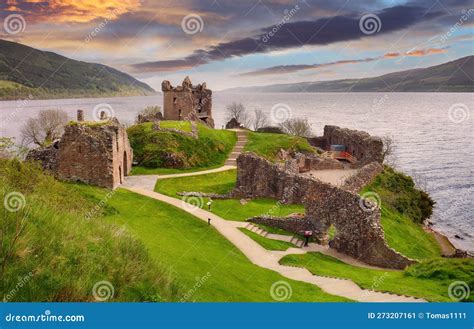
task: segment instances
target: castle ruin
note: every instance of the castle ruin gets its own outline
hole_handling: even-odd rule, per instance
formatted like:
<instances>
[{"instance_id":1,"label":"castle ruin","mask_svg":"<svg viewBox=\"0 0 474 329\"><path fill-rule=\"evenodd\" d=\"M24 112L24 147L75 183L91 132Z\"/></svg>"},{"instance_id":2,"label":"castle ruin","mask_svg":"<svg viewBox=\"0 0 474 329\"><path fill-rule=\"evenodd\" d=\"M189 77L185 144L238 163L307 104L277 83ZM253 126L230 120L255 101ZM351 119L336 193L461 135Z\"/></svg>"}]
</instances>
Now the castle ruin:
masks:
<instances>
[{"instance_id":1,"label":"castle ruin","mask_svg":"<svg viewBox=\"0 0 474 329\"><path fill-rule=\"evenodd\" d=\"M78 121L68 123L60 140L56 141L48 147L31 150L27 156L27 160L33 160L40 161L45 169L50 170L58 179L63 180L81 182L107 188L114 189L123 183L124 179L131 171L133 156L126 131L116 118L106 118L99 122L91 122L83 121L83 112L78 110Z\"/></svg>"},{"instance_id":2,"label":"castle ruin","mask_svg":"<svg viewBox=\"0 0 474 329\"><path fill-rule=\"evenodd\" d=\"M212 90L207 89L206 83L204 83L193 86L188 76L183 81L181 86L173 87L170 82L166 80L162 82L164 120L179 120L200 121L213 128L214 126L214 122L212 116Z\"/></svg>"}]
</instances>

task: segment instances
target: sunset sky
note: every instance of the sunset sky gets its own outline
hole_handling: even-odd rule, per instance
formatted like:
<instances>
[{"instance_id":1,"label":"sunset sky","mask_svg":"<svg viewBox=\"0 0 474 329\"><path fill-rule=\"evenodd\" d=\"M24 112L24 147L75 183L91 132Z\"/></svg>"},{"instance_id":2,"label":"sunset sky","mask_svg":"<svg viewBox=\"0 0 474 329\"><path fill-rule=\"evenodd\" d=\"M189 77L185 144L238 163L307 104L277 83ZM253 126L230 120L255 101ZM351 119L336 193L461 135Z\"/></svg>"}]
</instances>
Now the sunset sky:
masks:
<instances>
[{"instance_id":1,"label":"sunset sky","mask_svg":"<svg viewBox=\"0 0 474 329\"><path fill-rule=\"evenodd\" d=\"M440 64L474 53L474 8L472 1L457 0L449 1L345 1L227 0L202 1L190 0L84 0L80 1L68 0L0 0L2 38L57 53L74 59L105 64L126 72L160 90L161 81L166 79L178 84L188 74L194 82L207 81L209 88L219 90L231 87L352 78L370 77L401 70ZM20 22L21 31L10 31L18 27L7 25ZM9 23L13 16L20 19Z\"/></svg>"}]
</instances>

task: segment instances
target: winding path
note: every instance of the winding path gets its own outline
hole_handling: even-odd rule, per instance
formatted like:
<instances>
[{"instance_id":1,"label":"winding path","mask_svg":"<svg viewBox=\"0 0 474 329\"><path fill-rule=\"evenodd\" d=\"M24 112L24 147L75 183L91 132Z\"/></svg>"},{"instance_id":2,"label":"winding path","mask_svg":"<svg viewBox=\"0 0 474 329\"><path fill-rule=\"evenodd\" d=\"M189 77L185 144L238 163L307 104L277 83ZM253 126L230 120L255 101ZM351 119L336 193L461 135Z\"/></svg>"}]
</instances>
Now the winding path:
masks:
<instances>
[{"instance_id":1,"label":"winding path","mask_svg":"<svg viewBox=\"0 0 474 329\"><path fill-rule=\"evenodd\" d=\"M311 242L308 247L296 248L290 248L285 251L271 251L265 249L252 239L238 229L242 227L248 227L250 223L226 220L212 213L197 207L193 207L181 200L154 192L154 187L157 179L161 179L199 175L223 171L235 168L235 160L242 151L246 141L246 132L237 130L238 141L229 159L223 167L204 171L189 173L166 175L154 175L132 176L126 177L125 183L122 187L131 191L166 203L181 209L206 222L210 218L213 226L226 238L231 242L255 265L277 272L283 276L293 280L301 281L316 285L327 293L340 296L357 301L366 302L423 302L423 299L362 289L351 280L314 275L305 268L287 266L279 264L279 260L283 257L290 254L302 254L312 251L318 251L335 257L349 264L373 268L352 258ZM285 239L284 236L276 235L272 238Z\"/></svg>"}]
</instances>

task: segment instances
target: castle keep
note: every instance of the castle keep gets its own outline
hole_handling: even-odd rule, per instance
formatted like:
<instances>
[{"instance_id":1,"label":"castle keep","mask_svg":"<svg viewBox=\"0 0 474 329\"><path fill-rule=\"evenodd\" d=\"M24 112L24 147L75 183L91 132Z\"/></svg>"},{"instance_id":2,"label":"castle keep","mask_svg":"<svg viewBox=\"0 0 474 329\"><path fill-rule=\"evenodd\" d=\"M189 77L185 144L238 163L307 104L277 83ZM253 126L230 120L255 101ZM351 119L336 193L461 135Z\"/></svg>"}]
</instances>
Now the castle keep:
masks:
<instances>
[{"instance_id":1,"label":"castle keep","mask_svg":"<svg viewBox=\"0 0 474 329\"><path fill-rule=\"evenodd\" d=\"M200 121L211 127L214 127L214 122L212 116L212 91L206 88L206 83L204 83L193 86L188 76L183 81L181 86L173 87L170 82L166 80L162 82L164 120L181 120Z\"/></svg>"},{"instance_id":2,"label":"castle keep","mask_svg":"<svg viewBox=\"0 0 474 329\"><path fill-rule=\"evenodd\" d=\"M78 110L78 121L67 124L60 140L45 148L31 150L26 159L40 161L45 169L51 170L57 178L63 180L78 181L107 188L114 189L124 182L124 177L130 173L133 156L126 131L116 118L107 119L100 122L84 122L82 111Z\"/></svg>"}]
</instances>

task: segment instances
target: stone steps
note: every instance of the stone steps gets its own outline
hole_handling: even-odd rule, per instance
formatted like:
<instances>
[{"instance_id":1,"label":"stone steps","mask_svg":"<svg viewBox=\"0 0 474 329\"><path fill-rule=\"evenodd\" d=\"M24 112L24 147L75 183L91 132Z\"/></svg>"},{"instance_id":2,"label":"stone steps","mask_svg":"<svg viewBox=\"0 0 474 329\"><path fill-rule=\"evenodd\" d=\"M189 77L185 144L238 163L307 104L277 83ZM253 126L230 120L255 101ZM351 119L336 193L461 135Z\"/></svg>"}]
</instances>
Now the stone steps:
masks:
<instances>
[{"instance_id":1,"label":"stone steps","mask_svg":"<svg viewBox=\"0 0 474 329\"><path fill-rule=\"evenodd\" d=\"M263 237L274 240L277 240L291 243L297 247L302 248L304 245L304 241L299 238L300 237L295 236L285 235L270 233L262 228L257 226L252 223L249 223L244 227L250 231L260 235Z\"/></svg>"},{"instance_id":2,"label":"stone steps","mask_svg":"<svg viewBox=\"0 0 474 329\"><path fill-rule=\"evenodd\" d=\"M241 131L237 131L236 134L237 137L237 141L234 147L225 163L225 165L230 166L236 166L237 164L236 160L241 153L242 153L247 142L247 132Z\"/></svg>"}]
</instances>

